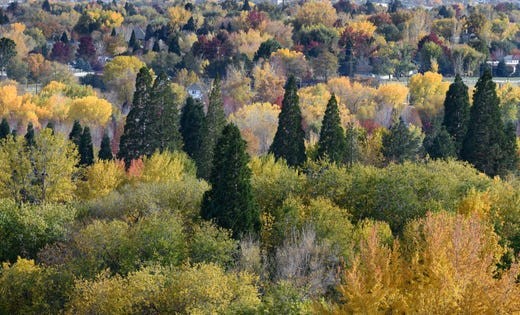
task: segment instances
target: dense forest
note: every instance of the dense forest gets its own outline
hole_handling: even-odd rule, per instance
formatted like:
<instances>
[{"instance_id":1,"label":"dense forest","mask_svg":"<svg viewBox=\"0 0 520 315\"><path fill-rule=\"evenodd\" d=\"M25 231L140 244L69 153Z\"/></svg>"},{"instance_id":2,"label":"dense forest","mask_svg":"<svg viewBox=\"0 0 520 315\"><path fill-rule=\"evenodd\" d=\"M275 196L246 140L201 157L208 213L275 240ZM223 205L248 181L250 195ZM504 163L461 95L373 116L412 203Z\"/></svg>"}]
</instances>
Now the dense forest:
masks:
<instances>
[{"instance_id":1,"label":"dense forest","mask_svg":"<svg viewBox=\"0 0 520 315\"><path fill-rule=\"evenodd\" d=\"M360 313L509 314L520 311L520 85L520 8L519 4L410 6L397 0L387 3L316 0L278 3L228 0L216 2L161 1L62 2L44 1L13 2L0 9L0 314L343 314Z\"/></svg>"}]
</instances>

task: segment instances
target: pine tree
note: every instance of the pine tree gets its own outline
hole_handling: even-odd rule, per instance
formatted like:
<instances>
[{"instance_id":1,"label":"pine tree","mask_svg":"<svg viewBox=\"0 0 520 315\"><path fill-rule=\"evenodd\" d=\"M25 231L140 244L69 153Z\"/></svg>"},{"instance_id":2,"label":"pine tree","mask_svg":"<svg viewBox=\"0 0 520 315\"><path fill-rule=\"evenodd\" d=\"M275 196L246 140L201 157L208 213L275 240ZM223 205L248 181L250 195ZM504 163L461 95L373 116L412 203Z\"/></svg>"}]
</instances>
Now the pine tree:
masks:
<instances>
[{"instance_id":1,"label":"pine tree","mask_svg":"<svg viewBox=\"0 0 520 315\"><path fill-rule=\"evenodd\" d=\"M152 48L152 51L156 52L160 52L160 48L159 41L157 40L155 40Z\"/></svg>"},{"instance_id":2,"label":"pine tree","mask_svg":"<svg viewBox=\"0 0 520 315\"><path fill-rule=\"evenodd\" d=\"M112 28L111 35L111 37L113 37L117 36L116 29L114 28Z\"/></svg>"},{"instance_id":3,"label":"pine tree","mask_svg":"<svg viewBox=\"0 0 520 315\"><path fill-rule=\"evenodd\" d=\"M94 157L92 140L89 126L85 126L82 133L80 141L79 149L80 159L80 165L87 166L92 165L94 162Z\"/></svg>"},{"instance_id":4,"label":"pine tree","mask_svg":"<svg viewBox=\"0 0 520 315\"><path fill-rule=\"evenodd\" d=\"M50 12L51 11L51 7L49 2L50 1L46 0L42 3L42 10L48 12Z\"/></svg>"},{"instance_id":5,"label":"pine tree","mask_svg":"<svg viewBox=\"0 0 520 315\"><path fill-rule=\"evenodd\" d=\"M100 151L98 152L98 156L99 160L112 160L113 156L110 141L109 135L105 133L102 139L100 147Z\"/></svg>"},{"instance_id":6,"label":"pine tree","mask_svg":"<svg viewBox=\"0 0 520 315\"><path fill-rule=\"evenodd\" d=\"M194 16L190 17L186 24L183 26L183 30L185 31L194 32L196 31L196 26L195 21L193 17Z\"/></svg>"},{"instance_id":7,"label":"pine tree","mask_svg":"<svg viewBox=\"0 0 520 315\"><path fill-rule=\"evenodd\" d=\"M214 219L216 223L222 227L232 230L235 238L242 236L249 233L258 233L260 225L258 208L255 202L250 181L252 173L248 166L249 157L246 151L246 142L241 138L239 129L231 124L227 124L223 129L221 138L219 139L213 162L213 167L209 181L212 187L211 190L206 192L204 196L201 208L201 215L205 220Z\"/></svg>"},{"instance_id":8,"label":"pine tree","mask_svg":"<svg viewBox=\"0 0 520 315\"><path fill-rule=\"evenodd\" d=\"M163 71L155 80L151 95L152 95L151 101L152 107L155 112L154 120L152 121L153 125L152 135L149 139L150 143L154 143L154 150L158 149L162 151L167 150L172 151L181 149L182 145L182 140L179 128L179 113L176 99L177 99L170 86L167 76Z\"/></svg>"},{"instance_id":9,"label":"pine tree","mask_svg":"<svg viewBox=\"0 0 520 315\"><path fill-rule=\"evenodd\" d=\"M459 157L463 142L466 135L469 121L470 105L469 101L468 88L464 83L459 75L457 73L454 83L451 84L446 94L446 97L444 103L444 119L443 124L448 132L452 137L456 152Z\"/></svg>"},{"instance_id":10,"label":"pine tree","mask_svg":"<svg viewBox=\"0 0 520 315\"><path fill-rule=\"evenodd\" d=\"M35 133L34 128L32 122L29 122L27 129L27 131L24 137L27 146L34 146L35 142Z\"/></svg>"},{"instance_id":11,"label":"pine tree","mask_svg":"<svg viewBox=\"0 0 520 315\"><path fill-rule=\"evenodd\" d=\"M429 140L425 139L424 144L425 149L432 159L446 159L450 157L456 157L456 149L455 144L451 136L444 125L442 125L439 130L432 134Z\"/></svg>"},{"instance_id":12,"label":"pine tree","mask_svg":"<svg viewBox=\"0 0 520 315\"><path fill-rule=\"evenodd\" d=\"M505 135L503 145L503 157L502 162L504 170L514 170L518 169L519 158L518 155L518 149L516 131L516 127L515 123L510 121L510 122L506 123L505 129L504 131Z\"/></svg>"},{"instance_id":13,"label":"pine tree","mask_svg":"<svg viewBox=\"0 0 520 315\"><path fill-rule=\"evenodd\" d=\"M60 40L62 42L66 44L70 43L69 42L69 39L66 32L63 32L61 37Z\"/></svg>"},{"instance_id":14,"label":"pine tree","mask_svg":"<svg viewBox=\"0 0 520 315\"><path fill-rule=\"evenodd\" d=\"M241 10L244 11L250 11L251 9L251 7L248 0L244 0L243 6L242 6Z\"/></svg>"},{"instance_id":15,"label":"pine tree","mask_svg":"<svg viewBox=\"0 0 520 315\"><path fill-rule=\"evenodd\" d=\"M138 50L140 48L139 45L138 41L137 41L135 32L133 29L132 31L128 46L134 51Z\"/></svg>"},{"instance_id":16,"label":"pine tree","mask_svg":"<svg viewBox=\"0 0 520 315\"><path fill-rule=\"evenodd\" d=\"M282 108L279 116L278 127L272 144L269 151L277 158L284 158L290 166L298 166L303 164L306 159L305 147L304 142L305 134L302 127L302 116L298 100L296 81L292 75L288 80L285 87L285 94L282 103Z\"/></svg>"},{"instance_id":17,"label":"pine tree","mask_svg":"<svg viewBox=\"0 0 520 315\"><path fill-rule=\"evenodd\" d=\"M179 40L177 36L174 36L170 41L168 47L168 52L178 54L176 55L181 55L181 52L179 44Z\"/></svg>"},{"instance_id":18,"label":"pine tree","mask_svg":"<svg viewBox=\"0 0 520 315\"><path fill-rule=\"evenodd\" d=\"M385 158L390 162L402 163L406 160L416 160L421 153L423 140L421 133L414 133L400 117L398 122L393 124L388 133L384 134L382 140L382 152Z\"/></svg>"},{"instance_id":19,"label":"pine tree","mask_svg":"<svg viewBox=\"0 0 520 315\"><path fill-rule=\"evenodd\" d=\"M341 163L345 160L346 146L346 140L344 131L341 125L340 115L335 95L333 93L327 105L327 106L322 123L318 145L318 158L322 158L326 157L332 161L337 163Z\"/></svg>"},{"instance_id":20,"label":"pine tree","mask_svg":"<svg viewBox=\"0 0 520 315\"><path fill-rule=\"evenodd\" d=\"M118 158L123 159L128 168L132 160L136 159L144 155L150 155L155 152L148 142L150 136L149 129L153 115L153 112L149 110L150 96L152 82L152 78L149 69L143 66L140 70L136 78L136 88L133 99L132 107L126 119L123 135L121 137Z\"/></svg>"},{"instance_id":21,"label":"pine tree","mask_svg":"<svg viewBox=\"0 0 520 315\"><path fill-rule=\"evenodd\" d=\"M205 179L209 178L211 171L215 147L217 142L226 123L226 119L221 92L220 80L218 77L214 82L209 98L208 108L203 127L203 132L201 154L198 165L198 176Z\"/></svg>"},{"instance_id":22,"label":"pine tree","mask_svg":"<svg viewBox=\"0 0 520 315\"><path fill-rule=\"evenodd\" d=\"M345 133L346 144L345 157L345 163L350 166L357 162L361 160L361 147L360 143L361 133L359 128L355 127L353 123L348 123Z\"/></svg>"},{"instance_id":23,"label":"pine tree","mask_svg":"<svg viewBox=\"0 0 520 315\"><path fill-rule=\"evenodd\" d=\"M192 159L196 161L199 159L202 142L202 131L204 123L204 114L203 107L199 100L195 100L190 96L187 97L186 103L182 110L180 125L180 130L183 141L183 149Z\"/></svg>"},{"instance_id":24,"label":"pine tree","mask_svg":"<svg viewBox=\"0 0 520 315\"><path fill-rule=\"evenodd\" d=\"M7 119L3 118L1 123L0 126L0 139L3 139L7 137L10 133L11 132L9 124L7 121Z\"/></svg>"},{"instance_id":25,"label":"pine tree","mask_svg":"<svg viewBox=\"0 0 520 315\"><path fill-rule=\"evenodd\" d=\"M506 146L507 141L506 138L504 125L502 121L499 105L499 99L496 93L496 85L492 80L491 70L487 69L477 82L475 92L473 98L473 105L471 108L467 134L463 143L461 155L463 159L473 164L479 170L490 176L494 176L504 174L509 167L508 158L504 156L510 151Z\"/></svg>"},{"instance_id":26,"label":"pine tree","mask_svg":"<svg viewBox=\"0 0 520 315\"><path fill-rule=\"evenodd\" d=\"M75 120L71 131L69 134L69 140L72 141L79 149L81 139L82 131L83 129L81 125L78 120Z\"/></svg>"}]
</instances>

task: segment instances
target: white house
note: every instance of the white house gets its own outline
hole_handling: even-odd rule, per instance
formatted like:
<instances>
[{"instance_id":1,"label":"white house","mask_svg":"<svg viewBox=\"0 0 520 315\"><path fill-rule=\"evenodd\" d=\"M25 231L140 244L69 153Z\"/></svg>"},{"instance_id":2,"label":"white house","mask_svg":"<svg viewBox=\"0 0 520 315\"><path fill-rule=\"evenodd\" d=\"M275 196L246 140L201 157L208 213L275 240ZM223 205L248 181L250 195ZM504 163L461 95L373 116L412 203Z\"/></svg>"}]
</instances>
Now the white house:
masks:
<instances>
[{"instance_id":1,"label":"white house","mask_svg":"<svg viewBox=\"0 0 520 315\"><path fill-rule=\"evenodd\" d=\"M195 83L187 87L188 94L193 98L196 99L201 100L203 96L203 92L201 87L199 84Z\"/></svg>"}]
</instances>

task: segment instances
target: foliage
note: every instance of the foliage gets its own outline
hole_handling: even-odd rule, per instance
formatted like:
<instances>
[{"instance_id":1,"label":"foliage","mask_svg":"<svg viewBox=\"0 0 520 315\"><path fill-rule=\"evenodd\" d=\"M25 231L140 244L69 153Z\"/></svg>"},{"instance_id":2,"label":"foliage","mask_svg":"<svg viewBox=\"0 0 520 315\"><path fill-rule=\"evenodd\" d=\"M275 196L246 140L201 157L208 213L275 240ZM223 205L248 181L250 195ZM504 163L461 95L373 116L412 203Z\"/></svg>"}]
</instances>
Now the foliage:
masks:
<instances>
[{"instance_id":1,"label":"foliage","mask_svg":"<svg viewBox=\"0 0 520 315\"><path fill-rule=\"evenodd\" d=\"M326 158L337 163L341 163L345 161L346 156L347 144L344 131L342 127L336 99L333 93L328 103L320 133L320 139L318 143L318 158Z\"/></svg>"},{"instance_id":2,"label":"foliage","mask_svg":"<svg viewBox=\"0 0 520 315\"><path fill-rule=\"evenodd\" d=\"M444 102L444 117L443 124L445 127L447 132L452 136L456 152L459 157L463 142L467 132L470 108L468 90L467 86L463 82L460 76L457 75L454 82L450 86Z\"/></svg>"},{"instance_id":3,"label":"foliage","mask_svg":"<svg viewBox=\"0 0 520 315\"><path fill-rule=\"evenodd\" d=\"M399 117L399 121L393 124L388 133L385 133L382 138L382 153L389 162L401 163L407 160L415 161L419 158L422 152L422 143L424 137L420 130L413 126L407 126L405 122Z\"/></svg>"}]
</instances>

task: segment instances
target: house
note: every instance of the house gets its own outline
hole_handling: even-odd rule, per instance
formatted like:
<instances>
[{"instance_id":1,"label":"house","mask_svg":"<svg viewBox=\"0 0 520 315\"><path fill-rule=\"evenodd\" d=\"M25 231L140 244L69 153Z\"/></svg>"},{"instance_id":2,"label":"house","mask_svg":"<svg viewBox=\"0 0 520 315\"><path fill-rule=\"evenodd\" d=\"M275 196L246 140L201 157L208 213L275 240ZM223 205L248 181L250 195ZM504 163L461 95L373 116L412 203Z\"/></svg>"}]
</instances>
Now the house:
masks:
<instances>
[{"instance_id":1,"label":"house","mask_svg":"<svg viewBox=\"0 0 520 315\"><path fill-rule=\"evenodd\" d=\"M188 93L192 98L200 100L203 98L203 91L201 87L198 83L196 83L189 85L187 88Z\"/></svg>"},{"instance_id":2,"label":"house","mask_svg":"<svg viewBox=\"0 0 520 315\"><path fill-rule=\"evenodd\" d=\"M520 62L520 54L515 54L517 55L508 55L503 57L503 62L504 60L505 65L512 68L512 73L516 73ZM496 60L488 60L490 61L485 62L493 67L497 67L500 61Z\"/></svg>"}]
</instances>

